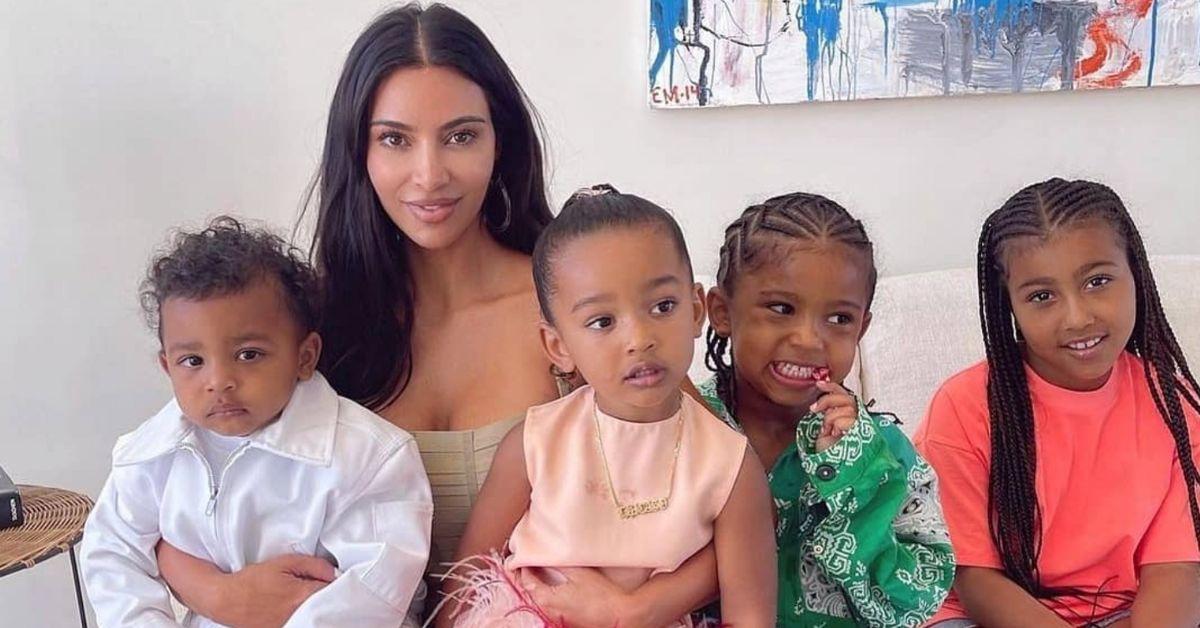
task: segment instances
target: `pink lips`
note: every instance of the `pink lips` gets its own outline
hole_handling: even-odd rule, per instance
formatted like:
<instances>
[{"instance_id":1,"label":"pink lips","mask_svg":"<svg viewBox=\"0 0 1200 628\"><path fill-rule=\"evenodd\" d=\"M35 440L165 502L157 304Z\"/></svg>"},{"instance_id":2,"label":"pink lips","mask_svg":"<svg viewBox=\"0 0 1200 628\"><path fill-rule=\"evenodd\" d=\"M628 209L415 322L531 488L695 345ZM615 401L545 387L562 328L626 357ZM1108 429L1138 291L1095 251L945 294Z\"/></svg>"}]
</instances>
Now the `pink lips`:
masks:
<instances>
[{"instance_id":1,"label":"pink lips","mask_svg":"<svg viewBox=\"0 0 1200 628\"><path fill-rule=\"evenodd\" d=\"M656 386L665 378L666 370L662 367L656 364L644 363L635 366L628 372L624 379L625 382L636 387L642 387L646 388Z\"/></svg>"},{"instance_id":2,"label":"pink lips","mask_svg":"<svg viewBox=\"0 0 1200 628\"><path fill-rule=\"evenodd\" d=\"M440 198L412 201L405 201L404 203L417 219L428 224L436 224L444 221L453 213L460 199L456 198Z\"/></svg>"}]
</instances>

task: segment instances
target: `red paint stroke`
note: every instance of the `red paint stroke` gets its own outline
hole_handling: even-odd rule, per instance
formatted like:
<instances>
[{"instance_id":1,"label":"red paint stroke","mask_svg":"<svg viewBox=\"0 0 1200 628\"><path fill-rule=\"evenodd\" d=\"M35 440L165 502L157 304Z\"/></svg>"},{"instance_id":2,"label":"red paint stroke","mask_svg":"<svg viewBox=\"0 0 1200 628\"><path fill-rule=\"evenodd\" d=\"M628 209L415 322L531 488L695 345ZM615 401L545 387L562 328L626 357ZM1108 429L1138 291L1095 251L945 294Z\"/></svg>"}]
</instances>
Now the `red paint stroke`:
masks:
<instances>
[{"instance_id":1,"label":"red paint stroke","mask_svg":"<svg viewBox=\"0 0 1200 628\"><path fill-rule=\"evenodd\" d=\"M1114 31L1110 21L1133 19L1134 26L1149 13L1154 0L1118 0L1117 5L1110 10L1099 13L1088 29L1088 36L1095 48L1092 54L1078 63L1076 74L1085 87L1113 88L1123 85L1125 81L1141 69L1142 61L1140 53L1132 49L1124 39ZM1101 72L1111 59L1123 58L1124 62L1118 70L1107 73Z\"/></svg>"}]
</instances>

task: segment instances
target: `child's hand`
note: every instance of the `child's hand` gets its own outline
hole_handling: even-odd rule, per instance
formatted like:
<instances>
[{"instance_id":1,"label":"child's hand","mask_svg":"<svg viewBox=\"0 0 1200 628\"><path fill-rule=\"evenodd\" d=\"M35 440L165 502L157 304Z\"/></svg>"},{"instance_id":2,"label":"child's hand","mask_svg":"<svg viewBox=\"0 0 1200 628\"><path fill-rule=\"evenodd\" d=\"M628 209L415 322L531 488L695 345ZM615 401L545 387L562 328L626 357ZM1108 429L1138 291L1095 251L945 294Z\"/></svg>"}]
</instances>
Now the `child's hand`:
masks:
<instances>
[{"instance_id":1,"label":"child's hand","mask_svg":"<svg viewBox=\"0 0 1200 628\"><path fill-rule=\"evenodd\" d=\"M824 381L817 381L816 386L825 393L810 408L812 412L823 413L823 421L821 429L815 444L815 452L822 452L838 442L853 426L857 419L857 402L851 394L841 386L835 383Z\"/></svg>"}]
</instances>

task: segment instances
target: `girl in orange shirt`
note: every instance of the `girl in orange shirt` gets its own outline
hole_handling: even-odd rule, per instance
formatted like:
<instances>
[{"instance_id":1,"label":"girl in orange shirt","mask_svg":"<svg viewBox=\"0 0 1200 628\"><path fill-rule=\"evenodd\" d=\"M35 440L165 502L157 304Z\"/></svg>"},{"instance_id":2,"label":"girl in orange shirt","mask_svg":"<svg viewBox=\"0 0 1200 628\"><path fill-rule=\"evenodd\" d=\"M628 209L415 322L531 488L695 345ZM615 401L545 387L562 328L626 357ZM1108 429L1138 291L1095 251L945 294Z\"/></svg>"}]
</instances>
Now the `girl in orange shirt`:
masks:
<instances>
[{"instance_id":1,"label":"girl in orange shirt","mask_svg":"<svg viewBox=\"0 0 1200 628\"><path fill-rule=\"evenodd\" d=\"M945 515L959 565L952 594L932 621L935 626L1197 626L1200 622L1200 518L1195 493L1198 478L1190 430L1200 417L1196 383L1164 314L1139 233L1119 197L1107 186L1092 182L1052 179L1021 190L985 221L978 245L978 282L987 360L949 379L936 394L914 443L939 474Z\"/></svg>"}]
</instances>

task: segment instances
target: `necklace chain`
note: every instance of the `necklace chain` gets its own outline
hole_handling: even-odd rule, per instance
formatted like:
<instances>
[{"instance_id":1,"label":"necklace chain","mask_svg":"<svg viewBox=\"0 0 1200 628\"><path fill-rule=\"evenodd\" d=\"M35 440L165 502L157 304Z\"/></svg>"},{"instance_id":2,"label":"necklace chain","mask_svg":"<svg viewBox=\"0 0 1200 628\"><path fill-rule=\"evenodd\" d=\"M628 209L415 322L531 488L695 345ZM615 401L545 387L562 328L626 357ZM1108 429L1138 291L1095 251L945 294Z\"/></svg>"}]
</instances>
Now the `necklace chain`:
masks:
<instances>
[{"instance_id":1,"label":"necklace chain","mask_svg":"<svg viewBox=\"0 0 1200 628\"><path fill-rule=\"evenodd\" d=\"M618 497L607 460L601 434L601 428L598 409L594 413L596 432L596 440L603 465L608 486L614 505L621 519L630 519L643 515L665 510L669 505L670 499L673 492L674 479L682 440L683 422L682 408L677 423L677 432L668 481L668 490L666 496L628 504L622 504Z\"/></svg>"}]
</instances>

